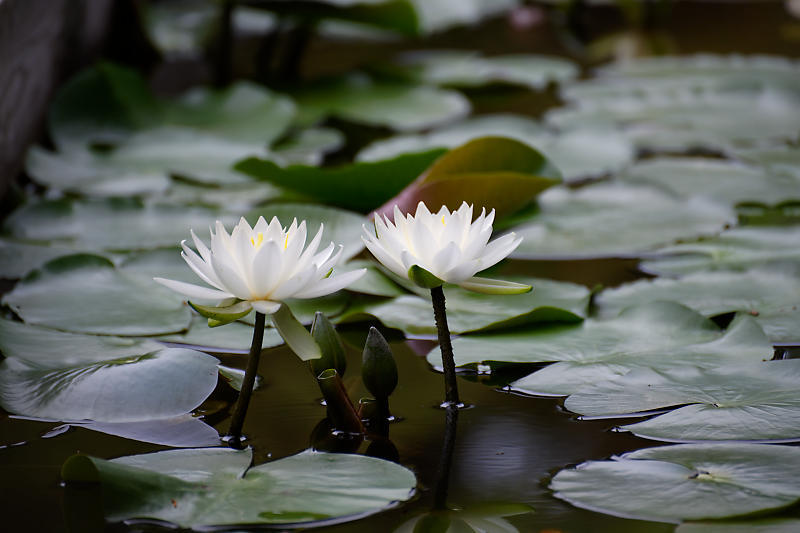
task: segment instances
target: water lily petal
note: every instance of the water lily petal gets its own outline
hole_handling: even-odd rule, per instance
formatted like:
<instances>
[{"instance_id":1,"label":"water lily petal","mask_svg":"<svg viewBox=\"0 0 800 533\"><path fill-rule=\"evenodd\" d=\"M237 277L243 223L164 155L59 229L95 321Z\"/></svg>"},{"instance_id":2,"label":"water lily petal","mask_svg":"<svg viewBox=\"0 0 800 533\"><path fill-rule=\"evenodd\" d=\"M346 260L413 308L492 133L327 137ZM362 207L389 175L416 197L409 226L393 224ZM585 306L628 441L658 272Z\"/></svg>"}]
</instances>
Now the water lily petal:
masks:
<instances>
[{"instance_id":1,"label":"water lily petal","mask_svg":"<svg viewBox=\"0 0 800 533\"><path fill-rule=\"evenodd\" d=\"M250 302L250 303L254 310L255 310L266 315L273 315L280 307L282 303L268 300L255 300Z\"/></svg>"},{"instance_id":2,"label":"water lily petal","mask_svg":"<svg viewBox=\"0 0 800 533\"><path fill-rule=\"evenodd\" d=\"M233 296L231 293L192 284L175 280L171 280L163 278L156 277L152 278L157 282L174 291L189 297L194 298L208 300L217 300L225 298L229 298Z\"/></svg>"},{"instance_id":3,"label":"water lily petal","mask_svg":"<svg viewBox=\"0 0 800 533\"><path fill-rule=\"evenodd\" d=\"M479 258L481 265L481 270L485 269L495 264L509 255L512 251L518 247L523 238L516 236L513 232L502 236L488 244L483 255Z\"/></svg>"},{"instance_id":4,"label":"water lily petal","mask_svg":"<svg viewBox=\"0 0 800 533\"><path fill-rule=\"evenodd\" d=\"M249 276L252 286L253 296L258 297L262 297L271 296L271 292L276 288L282 274L283 263L280 245L274 241L267 241L258 249L250 267L251 269Z\"/></svg>"},{"instance_id":5,"label":"water lily petal","mask_svg":"<svg viewBox=\"0 0 800 533\"><path fill-rule=\"evenodd\" d=\"M295 298L314 298L330 294L344 288L358 279L366 273L366 269L364 268L352 271L335 275L321 280L315 284L311 285L306 289L294 294Z\"/></svg>"}]
</instances>

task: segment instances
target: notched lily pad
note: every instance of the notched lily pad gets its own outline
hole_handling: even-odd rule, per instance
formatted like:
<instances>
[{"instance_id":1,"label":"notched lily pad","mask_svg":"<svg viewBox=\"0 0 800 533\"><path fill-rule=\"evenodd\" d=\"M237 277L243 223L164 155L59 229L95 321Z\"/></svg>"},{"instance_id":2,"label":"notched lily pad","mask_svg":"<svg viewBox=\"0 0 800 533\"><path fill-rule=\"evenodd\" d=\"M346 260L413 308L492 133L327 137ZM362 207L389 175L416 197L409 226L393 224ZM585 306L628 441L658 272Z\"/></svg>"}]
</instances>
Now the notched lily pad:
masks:
<instances>
[{"instance_id":1,"label":"notched lily pad","mask_svg":"<svg viewBox=\"0 0 800 533\"><path fill-rule=\"evenodd\" d=\"M623 517L667 522L734 517L787 507L800 500L800 484L795 473L800 467L800 448L787 446L748 444L692 444L641 449L606 461L589 461L573 469L562 470L553 478L550 487L557 497L582 508Z\"/></svg>"},{"instance_id":2,"label":"notched lily pad","mask_svg":"<svg viewBox=\"0 0 800 533\"><path fill-rule=\"evenodd\" d=\"M309 451L251 468L252 450L237 451L223 448L206 448L169 451L123 457L109 461L78 455L69 458L62 467L62 476L68 484L72 482L98 482L102 484L104 513L107 520L113 522L134 518L146 518L164 520L186 528L216 525L297 523L372 513L410 497L416 484L414 474L404 467L391 462L359 455L321 453Z\"/></svg>"}]
</instances>

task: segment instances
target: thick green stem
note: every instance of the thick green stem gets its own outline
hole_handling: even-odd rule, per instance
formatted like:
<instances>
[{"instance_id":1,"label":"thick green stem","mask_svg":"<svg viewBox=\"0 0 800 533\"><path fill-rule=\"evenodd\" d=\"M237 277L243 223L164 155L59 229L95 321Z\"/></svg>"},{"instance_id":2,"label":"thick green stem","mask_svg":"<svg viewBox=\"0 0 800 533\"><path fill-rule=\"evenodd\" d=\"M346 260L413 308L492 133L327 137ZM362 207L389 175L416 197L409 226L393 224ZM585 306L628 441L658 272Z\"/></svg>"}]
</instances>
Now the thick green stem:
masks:
<instances>
[{"instance_id":1,"label":"thick green stem","mask_svg":"<svg viewBox=\"0 0 800 533\"><path fill-rule=\"evenodd\" d=\"M256 311L253 336L246 369L239 395L232 418L231 425L228 434L228 442L229 446L238 449L242 448L242 429L252 393L258 369L263 339L265 324L265 314Z\"/></svg>"},{"instance_id":2,"label":"thick green stem","mask_svg":"<svg viewBox=\"0 0 800 533\"><path fill-rule=\"evenodd\" d=\"M334 428L351 433L364 434L365 430L360 418L348 395L341 378L335 369L327 369L320 374L317 378L320 389L326 402L329 417L334 427Z\"/></svg>"},{"instance_id":3,"label":"thick green stem","mask_svg":"<svg viewBox=\"0 0 800 533\"><path fill-rule=\"evenodd\" d=\"M431 294L435 320L437 327L439 344L442 358L445 386L446 403L449 405L459 406L460 402L458 391L453 351L447 320L445 306L445 298L442 286L431 288Z\"/></svg>"}]
</instances>

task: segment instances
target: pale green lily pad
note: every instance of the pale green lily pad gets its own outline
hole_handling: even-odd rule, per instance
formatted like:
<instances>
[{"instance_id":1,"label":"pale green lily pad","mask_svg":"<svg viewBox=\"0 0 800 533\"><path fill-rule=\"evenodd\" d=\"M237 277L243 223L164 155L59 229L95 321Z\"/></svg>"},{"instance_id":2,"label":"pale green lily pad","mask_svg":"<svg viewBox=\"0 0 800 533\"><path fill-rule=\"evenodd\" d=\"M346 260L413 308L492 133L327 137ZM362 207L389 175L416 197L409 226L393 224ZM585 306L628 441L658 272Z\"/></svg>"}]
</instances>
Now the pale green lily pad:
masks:
<instances>
[{"instance_id":1,"label":"pale green lily pad","mask_svg":"<svg viewBox=\"0 0 800 533\"><path fill-rule=\"evenodd\" d=\"M391 297L400 296L407 293L398 284L393 281L393 277L389 277L381 268L378 264L373 261L356 259L334 268L333 276L340 272L347 272L361 268L367 268L366 274L346 287L347 291L373 295L378 296Z\"/></svg>"},{"instance_id":2,"label":"pale green lily pad","mask_svg":"<svg viewBox=\"0 0 800 533\"><path fill-rule=\"evenodd\" d=\"M585 386L565 400L565 407L574 412L589 416L607 416L622 415L676 406L683 406L667 413L638 423L627 425L621 428L646 438L679 442L711 440L783 441L800 439L800 398L797 394L796 382L800 374L800 360L790 359L757 363L736 363L705 369L687 365L662 370L654 369L637 369L618 379Z\"/></svg>"},{"instance_id":3,"label":"pale green lily pad","mask_svg":"<svg viewBox=\"0 0 800 533\"><path fill-rule=\"evenodd\" d=\"M484 503L461 508L434 510L424 514L416 516L400 525L392 533L413 533L437 531L443 533L520 533L519 529L505 518L508 517L534 513L534 509L529 505L522 503L513 503L500 502L496 503Z\"/></svg>"},{"instance_id":4,"label":"pale green lily pad","mask_svg":"<svg viewBox=\"0 0 800 533\"><path fill-rule=\"evenodd\" d=\"M539 322L579 322L585 316L590 294L588 289L580 285L533 278L513 277L508 280L533 285L533 291L525 294L500 296L474 293L457 287L446 286L444 290L446 299L447 316L450 332L457 333L504 328ZM373 316L389 327L400 329L412 335L428 335L437 333L430 296L404 295L386 302L349 309L336 321L347 322Z\"/></svg>"},{"instance_id":5,"label":"pale green lily pad","mask_svg":"<svg viewBox=\"0 0 800 533\"><path fill-rule=\"evenodd\" d=\"M266 206L257 208L247 214L247 219L254 224L258 216L263 216L268 221L276 215L280 221L287 228L295 217L299 221L305 220L307 225L307 243L311 241L322 223L324 226L320 250L331 242L344 247L340 261L343 262L359 253L365 248L361 239L362 225L367 221L362 215L341 209L319 205L291 203L275 203Z\"/></svg>"},{"instance_id":6,"label":"pale green lily pad","mask_svg":"<svg viewBox=\"0 0 800 533\"><path fill-rule=\"evenodd\" d=\"M272 152L282 163L289 164L322 165L324 155L337 150L344 146L345 142L344 135L336 129L319 127L304 130L273 147Z\"/></svg>"},{"instance_id":7,"label":"pale green lily pad","mask_svg":"<svg viewBox=\"0 0 800 533\"><path fill-rule=\"evenodd\" d=\"M135 422L70 422L69 427L81 428L138 441L173 447L183 448L203 446L216 446L220 444L220 436L214 428L188 413L176 417Z\"/></svg>"},{"instance_id":8,"label":"pale green lily pad","mask_svg":"<svg viewBox=\"0 0 800 533\"><path fill-rule=\"evenodd\" d=\"M640 269L649 273L664 275L681 275L704 270L744 270L772 263L787 261L800 264L800 226L778 227L758 226L756 227L739 227L728 230L715 237L665 247L656 251L654 257L639 264Z\"/></svg>"},{"instance_id":9,"label":"pale green lily pad","mask_svg":"<svg viewBox=\"0 0 800 533\"><path fill-rule=\"evenodd\" d=\"M248 354L252 342L253 332L253 325L241 322L232 322L221 327L209 328L207 319L203 318L194 314L188 332L155 337L157 341L185 345L206 351ZM266 327L264 333L262 344L263 349L281 345L284 341L273 327Z\"/></svg>"},{"instance_id":10,"label":"pale green lily pad","mask_svg":"<svg viewBox=\"0 0 800 533\"><path fill-rule=\"evenodd\" d=\"M747 312L753 315L767 334L772 343L791 344L800 342L800 281L793 269L762 268L742 272L704 271L688 274L678 279L659 278L651 280L642 280L605 290L597 296L596 303L601 316L615 316L621 309L638 303L655 300L670 300L677 301L707 316L712 316L735 311Z\"/></svg>"},{"instance_id":11,"label":"pale green lily pad","mask_svg":"<svg viewBox=\"0 0 800 533\"><path fill-rule=\"evenodd\" d=\"M188 308L171 292L151 280L118 270L106 258L90 255L72 255L53 260L31 273L3 297L3 304L8 306L27 323L73 332L130 336L154 335L178 332L188 327L191 315Z\"/></svg>"},{"instance_id":12,"label":"pale green lily pad","mask_svg":"<svg viewBox=\"0 0 800 533\"><path fill-rule=\"evenodd\" d=\"M50 260L63 255L70 255L76 253L75 249L63 246L39 244L0 238L0 278L13 279L19 278Z\"/></svg>"},{"instance_id":13,"label":"pale green lily pad","mask_svg":"<svg viewBox=\"0 0 800 533\"><path fill-rule=\"evenodd\" d=\"M377 83L364 76L353 76L334 82L328 82L321 88L306 91L295 95L299 106L299 123L309 125L327 116L333 116L353 122L375 126L382 126L401 131L417 130L432 127L464 117L470 112L470 105L467 99L458 92L430 87Z\"/></svg>"},{"instance_id":14,"label":"pale green lily pad","mask_svg":"<svg viewBox=\"0 0 800 533\"><path fill-rule=\"evenodd\" d=\"M579 507L618 516L668 522L740 516L787 507L800 500L800 482L795 474L800 465L800 447L752 444L693 444L658 447L634 451L608 461L590 461L558 473L550 484L555 496Z\"/></svg>"},{"instance_id":15,"label":"pale green lily pad","mask_svg":"<svg viewBox=\"0 0 800 533\"><path fill-rule=\"evenodd\" d=\"M147 518L167 521L185 528L216 525L296 523L377 512L395 502L408 500L416 484L414 473L392 462L359 455L321 453L309 451L251 468L252 450L237 451L223 448L201 449L175 450L119 458L111 461L74 455L62 467L62 476L68 482L100 482L103 486L104 513L107 520L113 522L134 518Z\"/></svg>"},{"instance_id":16,"label":"pale green lily pad","mask_svg":"<svg viewBox=\"0 0 800 533\"><path fill-rule=\"evenodd\" d=\"M261 181L249 181L244 183L219 185L184 181L175 181L165 195L162 196L164 203L186 205L201 205L216 208L223 208L232 212L246 212L256 206L281 197L285 195L283 190L271 184Z\"/></svg>"},{"instance_id":17,"label":"pale green lily pad","mask_svg":"<svg viewBox=\"0 0 800 533\"><path fill-rule=\"evenodd\" d=\"M763 166L770 172L776 174L785 174L800 179L800 147L787 145L783 146L756 147L748 148L740 148L733 151L733 155L743 160L759 164Z\"/></svg>"},{"instance_id":18,"label":"pale green lily pad","mask_svg":"<svg viewBox=\"0 0 800 533\"><path fill-rule=\"evenodd\" d=\"M794 533L800 529L800 519L786 518L767 518L754 520L733 522L733 521L682 523L676 528L675 533Z\"/></svg>"},{"instance_id":19,"label":"pale green lily pad","mask_svg":"<svg viewBox=\"0 0 800 533\"><path fill-rule=\"evenodd\" d=\"M800 180L790 176L770 174L763 168L718 159L677 157L662 157L643 161L626 170L620 177L625 181L651 183L686 197L701 196L733 206L742 203L756 203L768 205L774 205L793 200L800 200Z\"/></svg>"},{"instance_id":20,"label":"pale green lily pad","mask_svg":"<svg viewBox=\"0 0 800 533\"><path fill-rule=\"evenodd\" d=\"M48 241L89 250L139 250L175 246L189 235L189 230L193 228L199 233L219 220L228 225L235 222L238 218L210 208L145 204L130 200L98 200L72 201L63 199L52 201L45 200L31 203L15 211L5 220L4 227L14 238L38 241Z\"/></svg>"},{"instance_id":21,"label":"pale green lily pad","mask_svg":"<svg viewBox=\"0 0 800 533\"><path fill-rule=\"evenodd\" d=\"M51 359L34 361L8 357L0 365L0 402L3 408L12 413L28 416L68 421L91 420L103 422L130 422L168 418L187 413L202 403L215 388L217 381L217 359L201 352L180 348L165 348L158 350L115 358L96 352L72 353L73 364L65 363L59 364Z\"/></svg>"},{"instance_id":22,"label":"pale green lily pad","mask_svg":"<svg viewBox=\"0 0 800 533\"><path fill-rule=\"evenodd\" d=\"M439 32L455 26L473 25L486 18L500 15L512 9L520 4L520 0L460 0L456 2L449 0L409 0L414 6L420 21L421 31L426 34Z\"/></svg>"},{"instance_id":23,"label":"pale green lily pad","mask_svg":"<svg viewBox=\"0 0 800 533\"><path fill-rule=\"evenodd\" d=\"M519 226L514 227L514 232L523 238L522 244L512 253L511 257L526 259L616 257L634 257L652 248L678 240L717 233L736 218L732 209L701 198L681 199L650 186L613 182L593 184L574 191L564 187L553 187L538 197L540 210Z\"/></svg>"},{"instance_id":24,"label":"pale green lily pad","mask_svg":"<svg viewBox=\"0 0 800 533\"><path fill-rule=\"evenodd\" d=\"M555 133L547 129L537 121L519 115L498 114L473 117L455 124L436 129L426 134L412 134L400 135L372 143L357 154L357 161L379 161L407 153L413 153L434 148L454 148L478 137L491 136L500 136L512 138L536 148L546 155L562 173L566 180L575 180L599 175L619 170L634 160L635 153L633 145L621 132L611 128L581 128Z\"/></svg>"},{"instance_id":25,"label":"pale green lily pad","mask_svg":"<svg viewBox=\"0 0 800 533\"><path fill-rule=\"evenodd\" d=\"M579 73L577 65L571 61L559 57L528 54L519 54L485 57L476 52L460 50L424 50L407 53L400 57L399 63L408 69L411 76L426 84L462 87L477 87L494 83L520 85L541 91L551 83L559 83L576 78Z\"/></svg>"}]
</instances>

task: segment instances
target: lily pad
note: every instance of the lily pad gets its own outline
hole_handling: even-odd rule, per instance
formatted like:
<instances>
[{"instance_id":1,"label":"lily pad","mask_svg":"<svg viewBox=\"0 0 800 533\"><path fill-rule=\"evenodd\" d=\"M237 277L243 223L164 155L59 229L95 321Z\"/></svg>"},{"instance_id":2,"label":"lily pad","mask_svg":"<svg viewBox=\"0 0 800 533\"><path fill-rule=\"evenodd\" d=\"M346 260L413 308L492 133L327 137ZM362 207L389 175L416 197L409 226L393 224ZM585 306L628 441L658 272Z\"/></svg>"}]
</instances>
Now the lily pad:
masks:
<instances>
[{"instance_id":1,"label":"lily pad","mask_svg":"<svg viewBox=\"0 0 800 533\"><path fill-rule=\"evenodd\" d=\"M334 275L339 272L346 272L362 268L367 268L366 274L346 287L347 291L380 296L391 297L400 296L406 293L398 284L393 281L394 277L389 277L375 261L355 259L350 261L339 267L334 267Z\"/></svg>"},{"instance_id":2,"label":"lily pad","mask_svg":"<svg viewBox=\"0 0 800 533\"><path fill-rule=\"evenodd\" d=\"M78 254L55 259L31 273L3 297L3 302L27 323L73 332L131 336L154 335L178 332L188 327L191 315L188 308L172 293L149 279L119 271L108 259L98 256Z\"/></svg>"},{"instance_id":3,"label":"lily pad","mask_svg":"<svg viewBox=\"0 0 800 533\"><path fill-rule=\"evenodd\" d=\"M5 221L4 227L14 238L44 242L54 241L58 244L77 247L87 250L112 250L125 251L172 247L188 236L191 228L198 230L211 226L215 220L221 220L226 224L234 223L238 218L210 208L148 204L126 199L74 201L64 199L35 201L14 211Z\"/></svg>"},{"instance_id":4,"label":"lily pad","mask_svg":"<svg viewBox=\"0 0 800 533\"><path fill-rule=\"evenodd\" d=\"M775 205L787 201L800 200L800 180L790 176L770 174L763 168L717 159L677 157L662 157L644 161L633 166L623 173L621 177L626 181L651 183L686 197L701 196L733 206L742 203L756 203L768 205Z\"/></svg>"},{"instance_id":5,"label":"lily pad","mask_svg":"<svg viewBox=\"0 0 800 533\"><path fill-rule=\"evenodd\" d=\"M285 192L280 188L262 181L249 180L244 183L219 185L185 181L175 181L168 192L161 197L165 204L193 205L199 205L225 209L232 212L245 212L258 205L286 196Z\"/></svg>"},{"instance_id":6,"label":"lily pad","mask_svg":"<svg viewBox=\"0 0 800 533\"><path fill-rule=\"evenodd\" d=\"M133 422L73 422L67 425L71 427L81 428L142 442L146 442L166 446L184 448L191 447L220 445L220 437L217 431L212 427L190 414L186 414L170 418Z\"/></svg>"},{"instance_id":7,"label":"lily pad","mask_svg":"<svg viewBox=\"0 0 800 533\"><path fill-rule=\"evenodd\" d=\"M413 131L432 127L464 117L470 112L470 102L458 92L430 87L376 82L362 75L354 75L349 77L327 82L318 88L295 94L299 107L299 115L298 120L301 125L310 125L326 117L331 116L361 124L387 127L401 131Z\"/></svg>"},{"instance_id":8,"label":"lily pad","mask_svg":"<svg viewBox=\"0 0 800 533\"><path fill-rule=\"evenodd\" d=\"M753 444L694 444L649 448L625 454L608 461L589 461L573 469L562 470L553 479L550 486L555 496L579 507L623 517L669 522L688 520L725 518L784 508L800 501L800 483L794 473L800 466L800 451L797 447Z\"/></svg>"},{"instance_id":9,"label":"lily pad","mask_svg":"<svg viewBox=\"0 0 800 533\"><path fill-rule=\"evenodd\" d=\"M589 416L623 415L674 406L683 406L667 413L638 423L621 427L642 437L660 440L675 441L731 440L772 441L800 440L800 401L796 389L796 381L800 375L800 360L790 359L758 363L737 363L706 369L690 366L682 366L664 370L648 369L637 369L616 380L586 385L565 400L565 407L571 411Z\"/></svg>"},{"instance_id":10,"label":"lily pad","mask_svg":"<svg viewBox=\"0 0 800 533\"><path fill-rule=\"evenodd\" d=\"M184 345L206 351L248 354L253 336L253 325L241 322L231 322L223 327L209 328L208 320L194 314L187 332L156 337L157 341ZM263 349L281 345L284 341L273 327L266 327L264 333L262 345Z\"/></svg>"},{"instance_id":11,"label":"lily pad","mask_svg":"<svg viewBox=\"0 0 800 533\"><path fill-rule=\"evenodd\" d=\"M345 144L344 135L336 129L319 127L304 130L273 147L272 152L281 162L288 164L319 165L323 162L324 155L339 149Z\"/></svg>"},{"instance_id":12,"label":"lily pad","mask_svg":"<svg viewBox=\"0 0 800 533\"><path fill-rule=\"evenodd\" d=\"M17 279L50 260L63 255L70 255L76 253L75 249L63 246L32 243L10 239L0 238L0 277L7 279Z\"/></svg>"},{"instance_id":13,"label":"lily pad","mask_svg":"<svg viewBox=\"0 0 800 533\"><path fill-rule=\"evenodd\" d=\"M691 522L683 523L676 528L675 533L793 533L800 529L800 519L786 518L766 518L754 520L742 521L699 522L693 523Z\"/></svg>"},{"instance_id":14,"label":"lily pad","mask_svg":"<svg viewBox=\"0 0 800 533\"><path fill-rule=\"evenodd\" d=\"M169 418L187 413L202 403L215 388L217 381L217 359L201 352L180 348L166 348L154 351L116 358L97 352L73 353L66 357L73 361L59 364L53 360L30 360L8 357L0 365L0 402L3 408L12 413L35 417L69 421L92 420L102 422L130 422Z\"/></svg>"},{"instance_id":15,"label":"lily pad","mask_svg":"<svg viewBox=\"0 0 800 533\"><path fill-rule=\"evenodd\" d=\"M575 284L540 279L516 277L509 280L534 286L533 291L525 294L500 296L474 293L457 287L445 286L445 292L449 329L453 333L505 328L526 324L546 322L579 322L586 314L590 293L585 287ZM342 322L354 321L369 316L374 316L387 326L396 328L415 335L436 334L436 329L430 297L404 295L386 302L349 309L336 320Z\"/></svg>"},{"instance_id":16,"label":"lily pad","mask_svg":"<svg viewBox=\"0 0 800 533\"><path fill-rule=\"evenodd\" d=\"M440 149L433 149L417 153L401 155L381 161L371 162L359 162L331 168L321 168L303 165L293 165L283 168L271 161L255 158L244 159L235 165L237 170L269 183L324 202L346 208L366 212L376 208L398 193L427 169L445 151Z\"/></svg>"},{"instance_id":17,"label":"lily pad","mask_svg":"<svg viewBox=\"0 0 800 533\"><path fill-rule=\"evenodd\" d=\"M377 512L395 502L408 500L417 482L412 472L392 462L359 455L321 453L309 451L251 468L252 450L237 451L223 448L175 450L119 458L109 461L78 455L66 460L61 475L68 482L100 482L103 486L105 518L112 522L133 518L149 518L167 521L185 528L216 525L296 523Z\"/></svg>"},{"instance_id":18,"label":"lily pad","mask_svg":"<svg viewBox=\"0 0 800 533\"><path fill-rule=\"evenodd\" d=\"M658 278L651 280L642 280L605 290L597 296L596 303L600 314L607 317L617 315L621 309L638 303L655 300L676 300L708 317L735 311L747 312L754 316L767 334L772 343L795 344L800 340L800 312L797 305L800 300L800 281L792 268L761 268L742 272L704 271L688 274L678 279Z\"/></svg>"},{"instance_id":19,"label":"lily pad","mask_svg":"<svg viewBox=\"0 0 800 533\"><path fill-rule=\"evenodd\" d=\"M553 187L538 198L540 210L522 224L513 229L523 239L522 243L510 257L525 259L571 259L601 257L634 257L657 246L683 239L717 233L729 223L735 221L735 214L730 208L699 198L681 199L650 186L613 182L593 184L573 191L564 187Z\"/></svg>"},{"instance_id":20,"label":"lily pad","mask_svg":"<svg viewBox=\"0 0 800 533\"><path fill-rule=\"evenodd\" d=\"M497 16L512 9L520 4L520 0L460 0L456 2L449 0L408 0L414 5L419 19L422 32L427 34L439 32L455 26L468 25L473 25L488 17Z\"/></svg>"},{"instance_id":21,"label":"lily pad","mask_svg":"<svg viewBox=\"0 0 800 533\"><path fill-rule=\"evenodd\" d=\"M460 50L426 50L407 53L400 57L399 63L408 69L411 76L426 84L460 87L477 87L495 83L525 86L537 90L541 90L551 83L558 83L574 79L580 73L577 65L571 61L559 57L527 54L520 54L485 57L476 52Z\"/></svg>"},{"instance_id":22,"label":"lily pad","mask_svg":"<svg viewBox=\"0 0 800 533\"><path fill-rule=\"evenodd\" d=\"M599 175L619 170L634 160L634 146L625 135L613 128L582 128L555 133L547 129L537 121L518 115L497 114L473 117L455 124L436 129L426 134L405 134L374 142L357 154L357 161L376 161L393 157L405 153L410 153L435 148L453 148L478 137L491 136L501 136L515 139L538 149L552 161L567 181Z\"/></svg>"},{"instance_id":23,"label":"lily pad","mask_svg":"<svg viewBox=\"0 0 800 533\"><path fill-rule=\"evenodd\" d=\"M746 161L759 164L766 168L770 173L788 175L800 179L800 147L785 145L779 146L740 148L732 152L733 155Z\"/></svg>"},{"instance_id":24,"label":"lily pad","mask_svg":"<svg viewBox=\"0 0 800 533\"><path fill-rule=\"evenodd\" d=\"M662 275L681 275L699 271L726 270L744 270L769 264L786 261L800 264L800 227L795 226L783 227L758 226L760 227L739 227L728 230L717 236L693 242L675 244L656 250L654 258L641 262L638 267L645 272Z\"/></svg>"}]
</instances>

